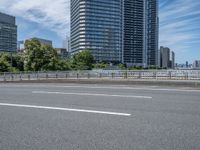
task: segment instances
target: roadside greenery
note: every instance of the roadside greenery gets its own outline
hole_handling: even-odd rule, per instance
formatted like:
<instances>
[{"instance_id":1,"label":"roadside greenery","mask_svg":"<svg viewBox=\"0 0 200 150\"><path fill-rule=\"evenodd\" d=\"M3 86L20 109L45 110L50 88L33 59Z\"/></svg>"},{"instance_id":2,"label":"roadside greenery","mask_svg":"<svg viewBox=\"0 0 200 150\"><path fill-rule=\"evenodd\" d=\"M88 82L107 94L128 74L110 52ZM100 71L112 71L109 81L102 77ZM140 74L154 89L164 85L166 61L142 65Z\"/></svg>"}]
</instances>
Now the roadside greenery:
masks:
<instances>
[{"instance_id":1,"label":"roadside greenery","mask_svg":"<svg viewBox=\"0 0 200 150\"><path fill-rule=\"evenodd\" d=\"M75 54L69 58L64 58L58 55L56 50L52 47L48 45L42 45L37 39L33 39L25 42L25 48L24 53L8 53L4 52L0 53L0 72L9 72L30 71L58 71L71 70L89 70L93 68L94 59L90 52L87 50Z\"/></svg>"},{"instance_id":2,"label":"roadside greenery","mask_svg":"<svg viewBox=\"0 0 200 150\"><path fill-rule=\"evenodd\" d=\"M24 53L12 53L1 52L0 55L0 72L9 72L30 71L55 71L76 70L85 70L98 69L102 69L106 68L110 66L110 64L111 63L102 61L103 62L95 62L93 57L89 50L85 50L78 53L76 53L71 56L67 58L64 58L58 55L56 50L52 47L48 45L42 45L37 39L33 39L25 42L25 48ZM132 70L153 69L162 69L155 66L150 66L149 68L145 68L138 66L127 67L125 64L118 64L117 67L121 70Z\"/></svg>"}]
</instances>

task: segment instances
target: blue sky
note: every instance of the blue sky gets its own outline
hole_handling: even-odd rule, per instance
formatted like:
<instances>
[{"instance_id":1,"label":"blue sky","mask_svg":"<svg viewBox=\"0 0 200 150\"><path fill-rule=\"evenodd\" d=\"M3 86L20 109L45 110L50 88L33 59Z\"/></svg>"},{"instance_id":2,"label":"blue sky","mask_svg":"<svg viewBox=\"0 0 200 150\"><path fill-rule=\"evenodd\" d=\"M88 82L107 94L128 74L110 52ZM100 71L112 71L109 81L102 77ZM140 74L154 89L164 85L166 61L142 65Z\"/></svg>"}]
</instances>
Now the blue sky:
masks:
<instances>
[{"instance_id":1,"label":"blue sky","mask_svg":"<svg viewBox=\"0 0 200 150\"><path fill-rule=\"evenodd\" d=\"M17 17L18 33L18 40L22 40L26 38L35 37L47 38L53 41L55 47L61 47L62 41L69 33L69 25L70 21L69 10L69 0L54 0L56 1L48 0L0 0L0 11L13 15ZM159 7L160 29L159 33L160 35L160 39L159 44L165 46L170 47L176 54L176 61L179 63L185 63L186 60L192 63L193 60L200 59L200 0L159 0Z\"/></svg>"}]
</instances>

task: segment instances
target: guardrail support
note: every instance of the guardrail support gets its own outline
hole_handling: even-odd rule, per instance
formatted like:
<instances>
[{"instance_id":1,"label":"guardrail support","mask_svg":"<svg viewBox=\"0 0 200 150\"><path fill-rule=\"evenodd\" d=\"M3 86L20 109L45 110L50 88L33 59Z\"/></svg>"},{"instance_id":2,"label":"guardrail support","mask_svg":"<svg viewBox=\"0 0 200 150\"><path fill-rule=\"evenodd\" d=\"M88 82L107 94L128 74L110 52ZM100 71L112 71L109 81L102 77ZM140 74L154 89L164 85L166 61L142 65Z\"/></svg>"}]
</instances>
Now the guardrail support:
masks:
<instances>
[{"instance_id":1,"label":"guardrail support","mask_svg":"<svg viewBox=\"0 0 200 150\"><path fill-rule=\"evenodd\" d=\"M115 75L115 73L113 73L111 74L112 78L113 79Z\"/></svg>"},{"instance_id":2,"label":"guardrail support","mask_svg":"<svg viewBox=\"0 0 200 150\"><path fill-rule=\"evenodd\" d=\"M4 72L4 81L6 81L6 76Z\"/></svg>"},{"instance_id":3,"label":"guardrail support","mask_svg":"<svg viewBox=\"0 0 200 150\"><path fill-rule=\"evenodd\" d=\"M28 80L30 80L30 74L28 74Z\"/></svg>"},{"instance_id":4,"label":"guardrail support","mask_svg":"<svg viewBox=\"0 0 200 150\"><path fill-rule=\"evenodd\" d=\"M11 76L11 80L14 81L14 77L12 73Z\"/></svg>"},{"instance_id":5,"label":"guardrail support","mask_svg":"<svg viewBox=\"0 0 200 150\"><path fill-rule=\"evenodd\" d=\"M46 73L46 79L48 79L48 73Z\"/></svg>"},{"instance_id":6,"label":"guardrail support","mask_svg":"<svg viewBox=\"0 0 200 150\"><path fill-rule=\"evenodd\" d=\"M77 73L77 79L79 79L79 73Z\"/></svg>"},{"instance_id":7,"label":"guardrail support","mask_svg":"<svg viewBox=\"0 0 200 150\"><path fill-rule=\"evenodd\" d=\"M99 73L99 78L102 78L102 73Z\"/></svg>"},{"instance_id":8,"label":"guardrail support","mask_svg":"<svg viewBox=\"0 0 200 150\"><path fill-rule=\"evenodd\" d=\"M20 81L22 81L22 75L20 71Z\"/></svg>"}]
</instances>

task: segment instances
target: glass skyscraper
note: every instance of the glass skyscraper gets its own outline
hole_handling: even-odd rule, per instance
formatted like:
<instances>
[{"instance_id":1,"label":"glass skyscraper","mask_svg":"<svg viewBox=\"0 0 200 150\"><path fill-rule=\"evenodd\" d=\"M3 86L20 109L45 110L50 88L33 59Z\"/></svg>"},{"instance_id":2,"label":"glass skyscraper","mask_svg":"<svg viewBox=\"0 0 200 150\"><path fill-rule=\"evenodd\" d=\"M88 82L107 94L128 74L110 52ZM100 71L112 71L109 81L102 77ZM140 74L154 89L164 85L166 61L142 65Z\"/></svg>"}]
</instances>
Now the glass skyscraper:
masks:
<instances>
[{"instance_id":1,"label":"glass skyscraper","mask_svg":"<svg viewBox=\"0 0 200 150\"><path fill-rule=\"evenodd\" d=\"M0 51L11 51L9 52L16 51L17 49L17 27L15 23L15 17L5 14L4 14L0 12Z\"/></svg>"},{"instance_id":2,"label":"glass skyscraper","mask_svg":"<svg viewBox=\"0 0 200 150\"><path fill-rule=\"evenodd\" d=\"M157 0L71 0L71 49L72 53L87 49L91 51L96 61L122 62L131 65L143 66L154 65L158 65L158 27Z\"/></svg>"},{"instance_id":3,"label":"glass skyscraper","mask_svg":"<svg viewBox=\"0 0 200 150\"><path fill-rule=\"evenodd\" d=\"M123 35L124 33L123 44L123 60L125 64L131 65L142 66L159 65L158 43L158 4L157 0L124 0L124 26Z\"/></svg>"}]
</instances>

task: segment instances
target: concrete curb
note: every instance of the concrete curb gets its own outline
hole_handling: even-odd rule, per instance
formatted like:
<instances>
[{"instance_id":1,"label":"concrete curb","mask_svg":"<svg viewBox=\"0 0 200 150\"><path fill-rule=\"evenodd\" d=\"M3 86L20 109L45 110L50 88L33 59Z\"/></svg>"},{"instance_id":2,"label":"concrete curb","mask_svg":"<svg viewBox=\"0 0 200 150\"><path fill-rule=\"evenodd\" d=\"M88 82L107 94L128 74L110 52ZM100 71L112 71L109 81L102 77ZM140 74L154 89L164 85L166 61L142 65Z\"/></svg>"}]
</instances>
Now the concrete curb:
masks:
<instances>
[{"instance_id":1,"label":"concrete curb","mask_svg":"<svg viewBox=\"0 0 200 150\"><path fill-rule=\"evenodd\" d=\"M85 84L106 84L123 85L143 85L160 86L165 86L182 87L187 87L200 88L200 81L196 81L176 80L140 80L122 79L124 80L118 79L43 79L39 80L31 80L13 81L0 81L0 83L68 83Z\"/></svg>"}]
</instances>

